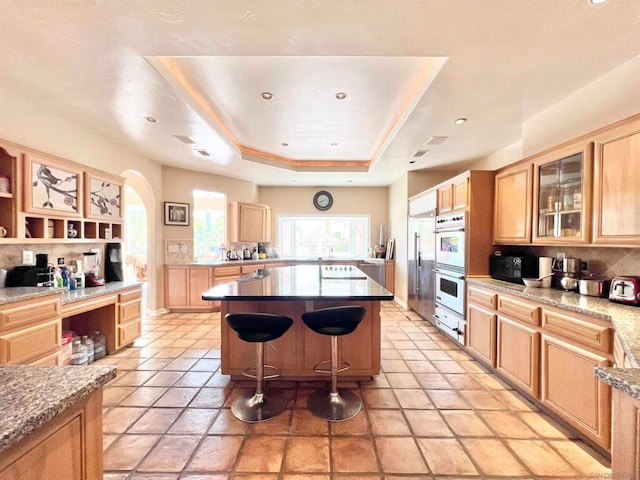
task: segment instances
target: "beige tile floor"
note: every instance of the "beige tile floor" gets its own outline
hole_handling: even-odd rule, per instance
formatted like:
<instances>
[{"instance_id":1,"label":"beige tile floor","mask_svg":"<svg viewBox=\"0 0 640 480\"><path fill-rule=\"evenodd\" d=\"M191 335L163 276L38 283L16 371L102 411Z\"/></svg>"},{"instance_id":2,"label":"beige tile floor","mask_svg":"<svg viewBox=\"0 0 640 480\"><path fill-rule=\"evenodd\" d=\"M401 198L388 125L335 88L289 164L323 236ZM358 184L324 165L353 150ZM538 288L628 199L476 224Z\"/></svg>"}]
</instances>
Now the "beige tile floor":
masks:
<instances>
[{"instance_id":1,"label":"beige tile floor","mask_svg":"<svg viewBox=\"0 0 640 480\"><path fill-rule=\"evenodd\" d=\"M248 425L237 420L230 414L230 403L238 393L253 386L251 382L235 382L220 373L220 314L170 314L144 320L143 335L134 345L100 361L118 365L118 376L104 389L104 478L110 480L220 480L224 479L265 480L332 480L495 478L608 478L611 474L609 462L481 366L428 323L394 303L382 304L382 374L370 382L346 383L364 399L364 409L352 420L334 424L314 418L305 408L307 396L314 384L274 381L268 387L285 389L290 398L290 406L283 414L267 422Z\"/></svg>"}]
</instances>

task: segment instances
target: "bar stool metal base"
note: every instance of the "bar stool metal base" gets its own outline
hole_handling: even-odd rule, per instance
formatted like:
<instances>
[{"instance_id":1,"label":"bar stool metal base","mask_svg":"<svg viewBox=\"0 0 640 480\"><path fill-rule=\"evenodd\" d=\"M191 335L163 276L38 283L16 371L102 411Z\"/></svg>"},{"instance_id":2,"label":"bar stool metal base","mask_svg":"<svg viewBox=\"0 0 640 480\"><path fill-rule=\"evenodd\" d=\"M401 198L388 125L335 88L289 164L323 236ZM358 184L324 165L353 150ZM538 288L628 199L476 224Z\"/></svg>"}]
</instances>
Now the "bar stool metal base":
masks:
<instances>
[{"instance_id":1,"label":"bar stool metal base","mask_svg":"<svg viewBox=\"0 0 640 480\"><path fill-rule=\"evenodd\" d=\"M362 400L352 391L345 389L337 389L337 393L332 393L329 387L313 391L309 396L307 406L310 411L316 416L329 421L336 422L348 420L356 416L362 408Z\"/></svg>"},{"instance_id":2,"label":"bar stool metal base","mask_svg":"<svg viewBox=\"0 0 640 480\"><path fill-rule=\"evenodd\" d=\"M270 391L268 397L261 393L249 392L244 393L234 400L231 407L232 414L239 420L249 423L257 423L266 421L280 414L286 409L287 403L287 399L280 393Z\"/></svg>"}]
</instances>

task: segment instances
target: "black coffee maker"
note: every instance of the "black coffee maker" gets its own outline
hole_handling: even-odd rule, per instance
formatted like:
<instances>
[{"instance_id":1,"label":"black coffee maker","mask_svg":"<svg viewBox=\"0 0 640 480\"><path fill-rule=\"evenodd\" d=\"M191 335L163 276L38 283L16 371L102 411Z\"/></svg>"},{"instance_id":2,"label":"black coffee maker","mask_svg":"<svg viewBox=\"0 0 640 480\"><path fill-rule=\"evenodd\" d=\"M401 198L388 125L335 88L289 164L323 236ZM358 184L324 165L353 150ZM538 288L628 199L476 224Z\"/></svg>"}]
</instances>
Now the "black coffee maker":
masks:
<instances>
[{"instance_id":1,"label":"black coffee maker","mask_svg":"<svg viewBox=\"0 0 640 480\"><path fill-rule=\"evenodd\" d=\"M105 281L110 282L123 281L122 252L121 243L106 243L105 262Z\"/></svg>"}]
</instances>

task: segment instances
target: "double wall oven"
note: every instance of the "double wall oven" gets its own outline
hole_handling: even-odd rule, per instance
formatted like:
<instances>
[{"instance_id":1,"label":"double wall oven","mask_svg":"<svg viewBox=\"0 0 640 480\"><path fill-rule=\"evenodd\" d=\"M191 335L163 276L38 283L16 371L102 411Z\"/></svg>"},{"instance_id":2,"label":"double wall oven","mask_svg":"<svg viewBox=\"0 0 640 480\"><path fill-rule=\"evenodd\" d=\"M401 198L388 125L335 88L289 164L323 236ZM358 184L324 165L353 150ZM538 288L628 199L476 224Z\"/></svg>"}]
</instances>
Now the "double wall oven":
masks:
<instances>
[{"instance_id":1,"label":"double wall oven","mask_svg":"<svg viewBox=\"0 0 640 480\"><path fill-rule=\"evenodd\" d=\"M435 260L435 310L434 319L437 327L460 343L464 343L464 334L466 325L465 318L465 268L466 236L465 230L466 218L465 212L436 217L435 240L436 245Z\"/></svg>"}]
</instances>

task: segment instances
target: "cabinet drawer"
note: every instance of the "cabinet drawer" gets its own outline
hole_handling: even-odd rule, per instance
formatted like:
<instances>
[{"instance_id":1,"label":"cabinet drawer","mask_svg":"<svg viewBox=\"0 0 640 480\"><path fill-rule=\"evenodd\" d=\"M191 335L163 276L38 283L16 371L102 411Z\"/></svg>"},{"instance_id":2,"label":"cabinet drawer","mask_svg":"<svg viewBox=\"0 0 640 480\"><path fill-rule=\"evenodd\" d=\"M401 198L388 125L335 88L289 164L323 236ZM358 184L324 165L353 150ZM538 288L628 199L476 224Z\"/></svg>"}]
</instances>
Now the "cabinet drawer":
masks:
<instances>
[{"instance_id":1,"label":"cabinet drawer","mask_svg":"<svg viewBox=\"0 0 640 480\"><path fill-rule=\"evenodd\" d=\"M241 274L241 270L240 266L229 266L227 267L216 267L214 271L214 277L221 277L236 276Z\"/></svg>"},{"instance_id":2,"label":"cabinet drawer","mask_svg":"<svg viewBox=\"0 0 640 480\"><path fill-rule=\"evenodd\" d=\"M29 363L29 365L36 366L55 366L62 365L61 356L60 350L55 352L47 355Z\"/></svg>"},{"instance_id":3,"label":"cabinet drawer","mask_svg":"<svg viewBox=\"0 0 640 480\"><path fill-rule=\"evenodd\" d=\"M133 301L142 298L142 291L143 290L139 289L138 290L134 290L120 293L119 296L119 302L122 303Z\"/></svg>"},{"instance_id":4,"label":"cabinet drawer","mask_svg":"<svg viewBox=\"0 0 640 480\"><path fill-rule=\"evenodd\" d=\"M264 264L251 264L253 265L248 265L242 266L241 270L242 274L252 273L253 272L260 269L264 269L265 268Z\"/></svg>"},{"instance_id":5,"label":"cabinet drawer","mask_svg":"<svg viewBox=\"0 0 640 480\"><path fill-rule=\"evenodd\" d=\"M9 331L17 328L48 321L60 318L61 312L61 308L60 295L46 297L45 299L28 300L20 302L12 303L8 307L0 309L0 332Z\"/></svg>"},{"instance_id":6,"label":"cabinet drawer","mask_svg":"<svg viewBox=\"0 0 640 480\"><path fill-rule=\"evenodd\" d=\"M586 320L582 320L557 312L544 309L542 315L544 331L572 340L573 342L584 346L593 348L604 353L611 354L613 350L612 341L613 331L611 327Z\"/></svg>"},{"instance_id":7,"label":"cabinet drawer","mask_svg":"<svg viewBox=\"0 0 640 480\"><path fill-rule=\"evenodd\" d=\"M118 347L124 346L132 342L141 335L141 322L137 321L127 324L118 326Z\"/></svg>"},{"instance_id":8,"label":"cabinet drawer","mask_svg":"<svg viewBox=\"0 0 640 480\"><path fill-rule=\"evenodd\" d=\"M26 364L42 355L60 348L61 340L61 320L57 319L43 324L0 336L0 363L4 364L8 363L13 364Z\"/></svg>"},{"instance_id":9,"label":"cabinet drawer","mask_svg":"<svg viewBox=\"0 0 640 480\"><path fill-rule=\"evenodd\" d=\"M540 326L540 308L534 304L500 295L498 297L498 311L502 314L506 315L513 319L519 320L526 323L536 326Z\"/></svg>"},{"instance_id":10,"label":"cabinet drawer","mask_svg":"<svg viewBox=\"0 0 640 480\"><path fill-rule=\"evenodd\" d=\"M122 304L119 305L119 313L118 322L121 324L127 323L135 319L141 319L141 301L138 300Z\"/></svg>"},{"instance_id":11,"label":"cabinet drawer","mask_svg":"<svg viewBox=\"0 0 640 480\"><path fill-rule=\"evenodd\" d=\"M494 292L472 286L468 286L467 298L468 302L476 305L483 306L492 310L496 310L497 300L497 294Z\"/></svg>"}]
</instances>

